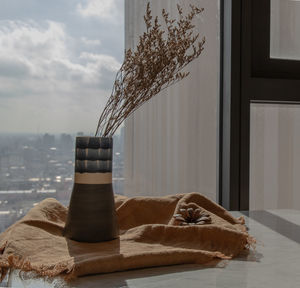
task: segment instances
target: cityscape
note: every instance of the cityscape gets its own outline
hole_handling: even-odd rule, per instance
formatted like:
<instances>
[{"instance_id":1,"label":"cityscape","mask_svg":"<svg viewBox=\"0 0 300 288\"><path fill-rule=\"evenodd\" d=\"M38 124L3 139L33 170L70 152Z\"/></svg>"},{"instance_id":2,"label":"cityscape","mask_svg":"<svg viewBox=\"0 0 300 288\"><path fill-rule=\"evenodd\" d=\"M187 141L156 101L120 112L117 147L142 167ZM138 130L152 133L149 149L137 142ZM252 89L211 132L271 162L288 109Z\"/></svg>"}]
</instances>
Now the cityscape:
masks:
<instances>
[{"instance_id":1,"label":"cityscape","mask_svg":"<svg viewBox=\"0 0 300 288\"><path fill-rule=\"evenodd\" d=\"M76 136L88 135L78 131L77 135L65 134L66 133L56 135L48 134L0 134L0 232L4 231L6 228L21 218L34 206L39 202L46 198L55 198L60 201L63 205L68 205L72 190L73 184L75 148L75 140ZM123 173L124 162L123 158L124 152L123 146L124 132L124 128L122 127L119 134L114 135L113 170L113 181L114 193L123 195L124 182Z\"/></svg>"}]
</instances>

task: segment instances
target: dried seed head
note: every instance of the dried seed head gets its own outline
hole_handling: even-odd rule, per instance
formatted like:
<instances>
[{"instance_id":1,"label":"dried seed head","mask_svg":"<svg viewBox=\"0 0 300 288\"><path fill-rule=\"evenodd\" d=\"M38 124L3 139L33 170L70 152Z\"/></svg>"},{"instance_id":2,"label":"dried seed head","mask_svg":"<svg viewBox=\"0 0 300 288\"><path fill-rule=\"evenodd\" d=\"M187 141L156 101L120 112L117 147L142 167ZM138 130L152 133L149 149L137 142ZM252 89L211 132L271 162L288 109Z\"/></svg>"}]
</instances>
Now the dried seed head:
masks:
<instances>
[{"instance_id":1,"label":"dried seed head","mask_svg":"<svg viewBox=\"0 0 300 288\"><path fill-rule=\"evenodd\" d=\"M162 29L157 17L153 19L149 3L148 2L144 18L146 30L139 38L139 42L133 52L131 49L125 51L124 61L116 76L111 95L99 119L95 135L106 136L112 136L124 120L128 117L142 105L164 89L180 81L188 76L190 72L184 72L183 69L192 61L199 57L204 48L205 37L198 41L199 34L195 33L192 22L196 16L203 12L204 9L191 5L189 14L184 15L183 10L180 5L177 5L179 20L169 18L169 14L163 8L162 15L166 29Z\"/></svg>"},{"instance_id":2,"label":"dried seed head","mask_svg":"<svg viewBox=\"0 0 300 288\"><path fill-rule=\"evenodd\" d=\"M185 225L183 226L190 225L190 226L197 225L210 224L212 221L210 215L200 208L194 209L190 207L190 208L185 209L183 208L179 209L179 213L178 213L173 216L178 224L181 225Z\"/></svg>"}]
</instances>

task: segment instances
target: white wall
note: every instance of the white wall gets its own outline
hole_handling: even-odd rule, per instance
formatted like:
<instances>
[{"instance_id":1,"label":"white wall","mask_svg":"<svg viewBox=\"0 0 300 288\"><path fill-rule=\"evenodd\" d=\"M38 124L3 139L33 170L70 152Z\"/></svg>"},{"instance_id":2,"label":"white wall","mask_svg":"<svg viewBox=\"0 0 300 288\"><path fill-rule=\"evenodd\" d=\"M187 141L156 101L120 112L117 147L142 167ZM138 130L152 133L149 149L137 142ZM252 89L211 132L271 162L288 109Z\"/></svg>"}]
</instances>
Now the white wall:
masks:
<instances>
[{"instance_id":1,"label":"white wall","mask_svg":"<svg viewBox=\"0 0 300 288\"><path fill-rule=\"evenodd\" d=\"M176 4L179 3L186 10L191 3L206 9L195 23L201 35L206 36L206 42L203 54L199 58L189 65L187 70L191 71L189 77L171 87L158 95L148 103L141 107L125 124L125 194L130 196L141 195L162 195L192 192L200 192L216 201L217 181L218 101L219 95L219 0L183 0L179 1L171 0L150 0L153 15L161 15L162 8L166 8L170 13L172 17L176 17ZM136 47L137 38L144 30L143 16L145 12L147 1L141 0L125 0L125 38L126 47Z\"/></svg>"}]
</instances>

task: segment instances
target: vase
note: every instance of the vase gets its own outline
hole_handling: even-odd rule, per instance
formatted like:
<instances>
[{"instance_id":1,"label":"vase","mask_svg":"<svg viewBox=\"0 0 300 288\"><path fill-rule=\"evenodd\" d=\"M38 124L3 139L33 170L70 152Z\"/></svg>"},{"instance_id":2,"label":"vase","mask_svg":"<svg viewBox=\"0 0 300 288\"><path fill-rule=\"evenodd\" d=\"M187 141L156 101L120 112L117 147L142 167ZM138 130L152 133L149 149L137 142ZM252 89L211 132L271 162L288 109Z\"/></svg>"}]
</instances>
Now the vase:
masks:
<instances>
[{"instance_id":1,"label":"vase","mask_svg":"<svg viewBox=\"0 0 300 288\"><path fill-rule=\"evenodd\" d=\"M76 137L75 162L75 173L74 182L66 223L63 233L65 237L76 241L85 242L99 242L112 240L118 237L118 228L116 215L112 182L112 169L113 139L110 137Z\"/></svg>"}]
</instances>

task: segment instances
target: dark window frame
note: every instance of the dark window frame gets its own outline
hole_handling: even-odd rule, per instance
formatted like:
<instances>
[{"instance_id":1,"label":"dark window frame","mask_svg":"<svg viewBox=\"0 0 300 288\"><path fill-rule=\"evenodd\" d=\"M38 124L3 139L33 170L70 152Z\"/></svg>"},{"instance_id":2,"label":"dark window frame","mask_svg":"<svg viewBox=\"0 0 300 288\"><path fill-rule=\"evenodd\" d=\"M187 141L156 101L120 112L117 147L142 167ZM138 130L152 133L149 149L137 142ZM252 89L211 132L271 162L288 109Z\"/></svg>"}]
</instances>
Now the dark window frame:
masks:
<instances>
[{"instance_id":1,"label":"dark window frame","mask_svg":"<svg viewBox=\"0 0 300 288\"><path fill-rule=\"evenodd\" d=\"M300 79L300 61L298 60L279 59L270 57L270 36L271 6L271 0L265 0L257 1L255 0L251 2L251 7L252 15L251 19L252 37L252 72L252 76L257 77L277 78L296 79Z\"/></svg>"},{"instance_id":2,"label":"dark window frame","mask_svg":"<svg viewBox=\"0 0 300 288\"><path fill-rule=\"evenodd\" d=\"M270 58L270 8L271 0L221 0L222 15L221 34L221 55L220 124L220 174L219 197L221 205L230 210L249 210L249 165L250 133L250 109L251 103L265 103L300 104L300 61L294 60L287 60Z\"/></svg>"}]
</instances>

